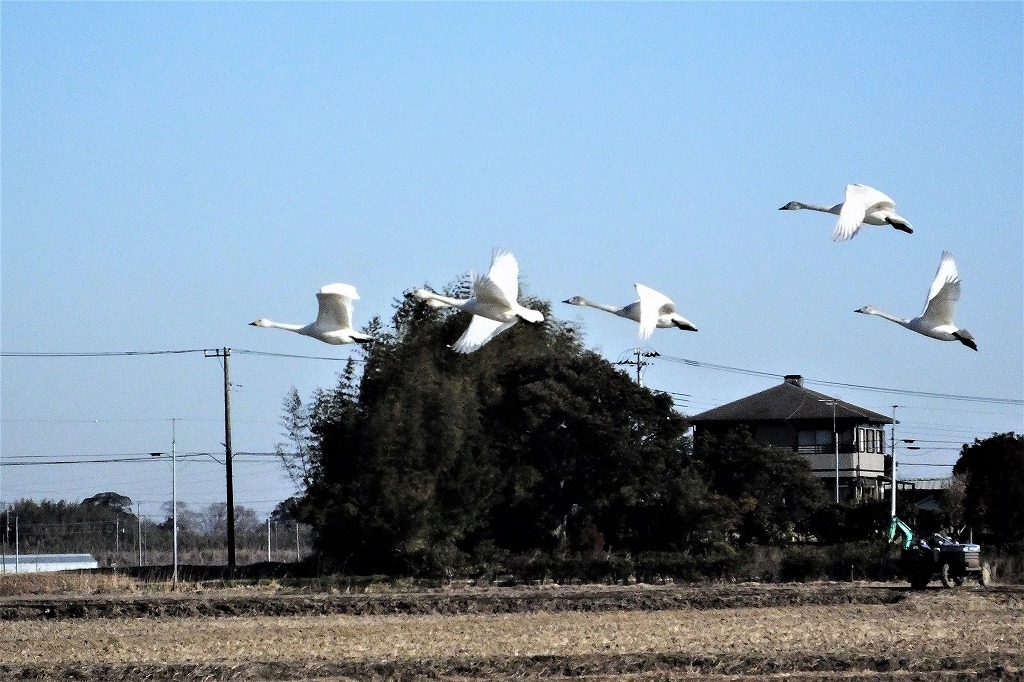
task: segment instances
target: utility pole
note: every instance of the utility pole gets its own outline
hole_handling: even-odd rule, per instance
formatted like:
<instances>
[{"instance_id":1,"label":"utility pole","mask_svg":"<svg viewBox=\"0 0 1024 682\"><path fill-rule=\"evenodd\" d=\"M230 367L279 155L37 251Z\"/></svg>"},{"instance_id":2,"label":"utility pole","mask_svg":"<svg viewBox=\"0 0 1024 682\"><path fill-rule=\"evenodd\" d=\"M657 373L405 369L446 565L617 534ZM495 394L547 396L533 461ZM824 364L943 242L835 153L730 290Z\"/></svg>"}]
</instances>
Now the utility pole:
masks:
<instances>
[{"instance_id":1,"label":"utility pole","mask_svg":"<svg viewBox=\"0 0 1024 682\"><path fill-rule=\"evenodd\" d=\"M141 504L137 502L137 510L138 532L137 540L138 540L138 564L141 568L143 564L142 533L141 508Z\"/></svg>"},{"instance_id":2,"label":"utility pole","mask_svg":"<svg viewBox=\"0 0 1024 682\"><path fill-rule=\"evenodd\" d=\"M232 460L230 396L229 359L231 352L231 348L225 347L223 349L209 350L205 352L205 357L223 357L224 387L225 456L226 474L226 509L228 565L229 577L233 577L236 567L235 536L235 518L233 497L233 483Z\"/></svg>"},{"instance_id":3,"label":"utility pole","mask_svg":"<svg viewBox=\"0 0 1024 682\"><path fill-rule=\"evenodd\" d=\"M172 571L172 590L177 588L178 578L178 536L177 503L176 464L176 418L172 418L172 443L171 454L172 476L172 557L173 564ZM155 457L159 457L167 453L159 452L151 452L151 456Z\"/></svg>"},{"instance_id":4,"label":"utility pole","mask_svg":"<svg viewBox=\"0 0 1024 682\"><path fill-rule=\"evenodd\" d=\"M896 413L897 405L893 405L893 421L891 431L891 457L892 461L891 502L890 509L892 519L896 518L897 471L896 442L895 435L897 422Z\"/></svg>"},{"instance_id":5,"label":"utility pole","mask_svg":"<svg viewBox=\"0 0 1024 682\"><path fill-rule=\"evenodd\" d=\"M652 358L659 357L660 354L655 351L648 350L644 350L640 348L635 348L628 352L635 356L636 360L621 360L614 364L621 365L636 366L636 381L638 385L642 386L642 369L647 366L653 363L641 358Z\"/></svg>"},{"instance_id":6,"label":"utility pole","mask_svg":"<svg viewBox=\"0 0 1024 682\"><path fill-rule=\"evenodd\" d=\"M172 449L171 453L172 457L172 525L173 551L172 588L176 588L178 580L178 530L177 511L176 458L176 419L172 419Z\"/></svg>"}]
</instances>

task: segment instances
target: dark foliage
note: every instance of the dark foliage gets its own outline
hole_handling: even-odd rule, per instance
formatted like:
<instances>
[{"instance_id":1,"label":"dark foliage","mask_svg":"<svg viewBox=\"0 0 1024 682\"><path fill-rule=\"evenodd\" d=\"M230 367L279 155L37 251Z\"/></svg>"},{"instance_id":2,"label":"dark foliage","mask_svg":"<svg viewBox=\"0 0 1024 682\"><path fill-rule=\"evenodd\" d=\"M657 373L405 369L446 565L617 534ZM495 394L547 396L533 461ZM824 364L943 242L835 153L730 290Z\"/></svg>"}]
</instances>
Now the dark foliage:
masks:
<instances>
[{"instance_id":1,"label":"dark foliage","mask_svg":"<svg viewBox=\"0 0 1024 682\"><path fill-rule=\"evenodd\" d=\"M405 300L398 302L390 330L373 321L376 341L365 348L365 367L358 385L352 373L342 376L335 390L317 395L309 410L295 405L292 416L307 417L311 443L305 497L296 504L295 513L318 528L322 555L351 571L454 573L528 551L597 557L611 548L633 551L692 549L724 538L734 517L732 503L709 492L697 472L689 468L687 426L667 397L642 388L595 353L584 349L574 328L563 323L519 324L474 354L458 356L446 347L464 330L468 317ZM547 312L546 303L532 300L530 306ZM295 418L285 420L293 441Z\"/></svg>"},{"instance_id":2,"label":"dark foliage","mask_svg":"<svg viewBox=\"0 0 1024 682\"><path fill-rule=\"evenodd\" d=\"M737 532L739 543L784 544L798 537L810 534L813 529L812 519L826 504L824 489L811 472L808 460L797 453L758 444L746 429L739 428L719 437L707 434L696 444L694 458L711 491L726 497L737 505L739 513Z\"/></svg>"},{"instance_id":3,"label":"dark foliage","mask_svg":"<svg viewBox=\"0 0 1024 682\"><path fill-rule=\"evenodd\" d=\"M1024 541L1024 450L1024 436L1010 432L994 435L984 440L975 439L974 443L963 446L960 457L953 469L954 475L966 477L966 485L963 494L963 520L974 528L975 541L999 545Z\"/></svg>"}]
</instances>

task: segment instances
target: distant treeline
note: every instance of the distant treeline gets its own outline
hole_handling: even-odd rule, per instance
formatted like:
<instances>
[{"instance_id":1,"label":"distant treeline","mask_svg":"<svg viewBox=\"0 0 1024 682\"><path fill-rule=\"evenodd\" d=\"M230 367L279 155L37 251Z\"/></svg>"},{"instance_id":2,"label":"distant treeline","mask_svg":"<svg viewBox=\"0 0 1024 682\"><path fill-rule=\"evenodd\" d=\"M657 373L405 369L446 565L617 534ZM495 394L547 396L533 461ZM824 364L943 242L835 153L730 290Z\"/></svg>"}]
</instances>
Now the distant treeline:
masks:
<instances>
[{"instance_id":1,"label":"distant treeline","mask_svg":"<svg viewBox=\"0 0 1024 682\"><path fill-rule=\"evenodd\" d=\"M172 526L170 504L165 505L166 518L157 522L145 517L140 520L132 508L132 499L114 492L103 492L79 502L20 500L0 514L0 550L5 554L89 553L96 557L102 566L169 565L172 561ZM178 546L180 563L209 564L226 564L226 504L212 504L200 510L178 501ZM275 561L293 561L312 550L311 529L294 521L278 510L271 518L270 531L271 558ZM267 560L268 527L266 522L259 520L255 510L238 505L235 510L237 561L247 563Z\"/></svg>"}]
</instances>

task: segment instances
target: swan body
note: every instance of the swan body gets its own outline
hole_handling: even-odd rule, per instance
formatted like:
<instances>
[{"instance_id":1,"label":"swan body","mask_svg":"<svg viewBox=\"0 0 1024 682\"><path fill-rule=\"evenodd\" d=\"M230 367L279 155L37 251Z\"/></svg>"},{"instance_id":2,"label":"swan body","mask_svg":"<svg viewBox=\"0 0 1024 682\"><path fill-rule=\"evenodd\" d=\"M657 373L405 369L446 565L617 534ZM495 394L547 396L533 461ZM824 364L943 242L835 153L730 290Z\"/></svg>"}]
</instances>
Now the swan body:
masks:
<instances>
[{"instance_id":1,"label":"swan body","mask_svg":"<svg viewBox=\"0 0 1024 682\"><path fill-rule=\"evenodd\" d=\"M373 340L371 336L352 330L352 301L359 298L354 286L348 284L337 283L323 286L316 295L320 307L315 321L306 325L279 323L263 318L250 323L251 326L274 328L288 330L334 345L357 343L367 343Z\"/></svg>"},{"instance_id":2,"label":"swan body","mask_svg":"<svg viewBox=\"0 0 1024 682\"><path fill-rule=\"evenodd\" d=\"M679 314L673 301L663 294L644 285L638 283L634 285L640 299L624 306L617 306L593 302L581 296L574 296L562 302L569 304L596 308L639 323L638 335L642 339L649 338L655 328L677 328L689 331L698 331L694 325Z\"/></svg>"},{"instance_id":3,"label":"swan body","mask_svg":"<svg viewBox=\"0 0 1024 682\"><path fill-rule=\"evenodd\" d=\"M844 202L830 207L793 201L788 203L778 210L791 210L808 209L837 215L838 219L832 235L834 241L845 241L855 236L863 224L876 225L890 225L896 229L909 233L913 232L911 224L904 218L895 212L895 205L892 199L880 191L862 184L851 184L847 186Z\"/></svg>"},{"instance_id":4,"label":"swan body","mask_svg":"<svg viewBox=\"0 0 1024 682\"><path fill-rule=\"evenodd\" d=\"M862 307L854 312L875 315L894 322L914 331L929 337L945 341L958 341L977 352L977 346L973 336L968 330L957 327L953 321L955 306L960 296L960 280L954 259L951 253L943 252L937 273L929 291L924 311L920 316L907 320L876 309L870 306Z\"/></svg>"},{"instance_id":5,"label":"swan body","mask_svg":"<svg viewBox=\"0 0 1024 682\"><path fill-rule=\"evenodd\" d=\"M429 306L439 308L455 308L473 316L466 331L451 347L456 352L466 354L476 350L521 320L532 323L540 323L545 319L541 312L524 307L518 303L518 264L512 253L502 249L494 249L491 265L487 275L473 273L472 278L473 295L466 300L446 296L424 289L416 289L410 295L425 302Z\"/></svg>"}]
</instances>

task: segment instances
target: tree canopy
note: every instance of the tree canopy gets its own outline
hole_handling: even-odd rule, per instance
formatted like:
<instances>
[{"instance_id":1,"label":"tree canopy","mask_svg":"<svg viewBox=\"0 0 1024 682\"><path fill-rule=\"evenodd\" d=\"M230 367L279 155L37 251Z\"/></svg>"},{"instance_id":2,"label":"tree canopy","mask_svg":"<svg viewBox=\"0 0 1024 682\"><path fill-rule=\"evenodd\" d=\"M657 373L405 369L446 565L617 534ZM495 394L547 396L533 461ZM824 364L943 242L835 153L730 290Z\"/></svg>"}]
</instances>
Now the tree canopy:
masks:
<instances>
[{"instance_id":1,"label":"tree canopy","mask_svg":"<svg viewBox=\"0 0 1024 682\"><path fill-rule=\"evenodd\" d=\"M699 470L707 481L711 490L735 502L739 517L736 532L740 543L780 544L811 532L813 515L826 504L823 485L812 475L809 461L799 453L758 444L746 429L735 429L720 437L703 434L694 454Z\"/></svg>"},{"instance_id":2,"label":"tree canopy","mask_svg":"<svg viewBox=\"0 0 1024 682\"><path fill-rule=\"evenodd\" d=\"M318 392L308 407L287 399L286 431L307 458L292 469L305 471L305 495L295 504L298 516L318 528L321 553L354 569L393 570L422 565L452 565L492 551L598 552L609 547L638 551L653 549L680 550L723 539L729 529L728 501L709 492L697 472L690 468L686 420L674 410L669 396L644 389L597 354L584 348L573 325L549 320L537 325L519 324L475 353L460 356L446 347L460 335L469 318L452 310L437 310L407 299L398 301L389 327L374 319L370 326L376 340L363 348L365 362L359 379L350 365L333 390ZM548 313L545 301L529 301L530 306ZM307 431L293 428L304 421Z\"/></svg>"},{"instance_id":3,"label":"tree canopy","mask_svg":"<svg viewBox=\"0 0 1024 682\"><path fill-rule=\"evenodd\" d=\"M954 476L965 476L966 484L963 494L963 519L974 528L976 539L996 544L1024 541L1024 436L1009 432L994 435L984 440L975 439L974 443L962 446L960 456L953 470Z\"/></svg>"}]
</instances>

